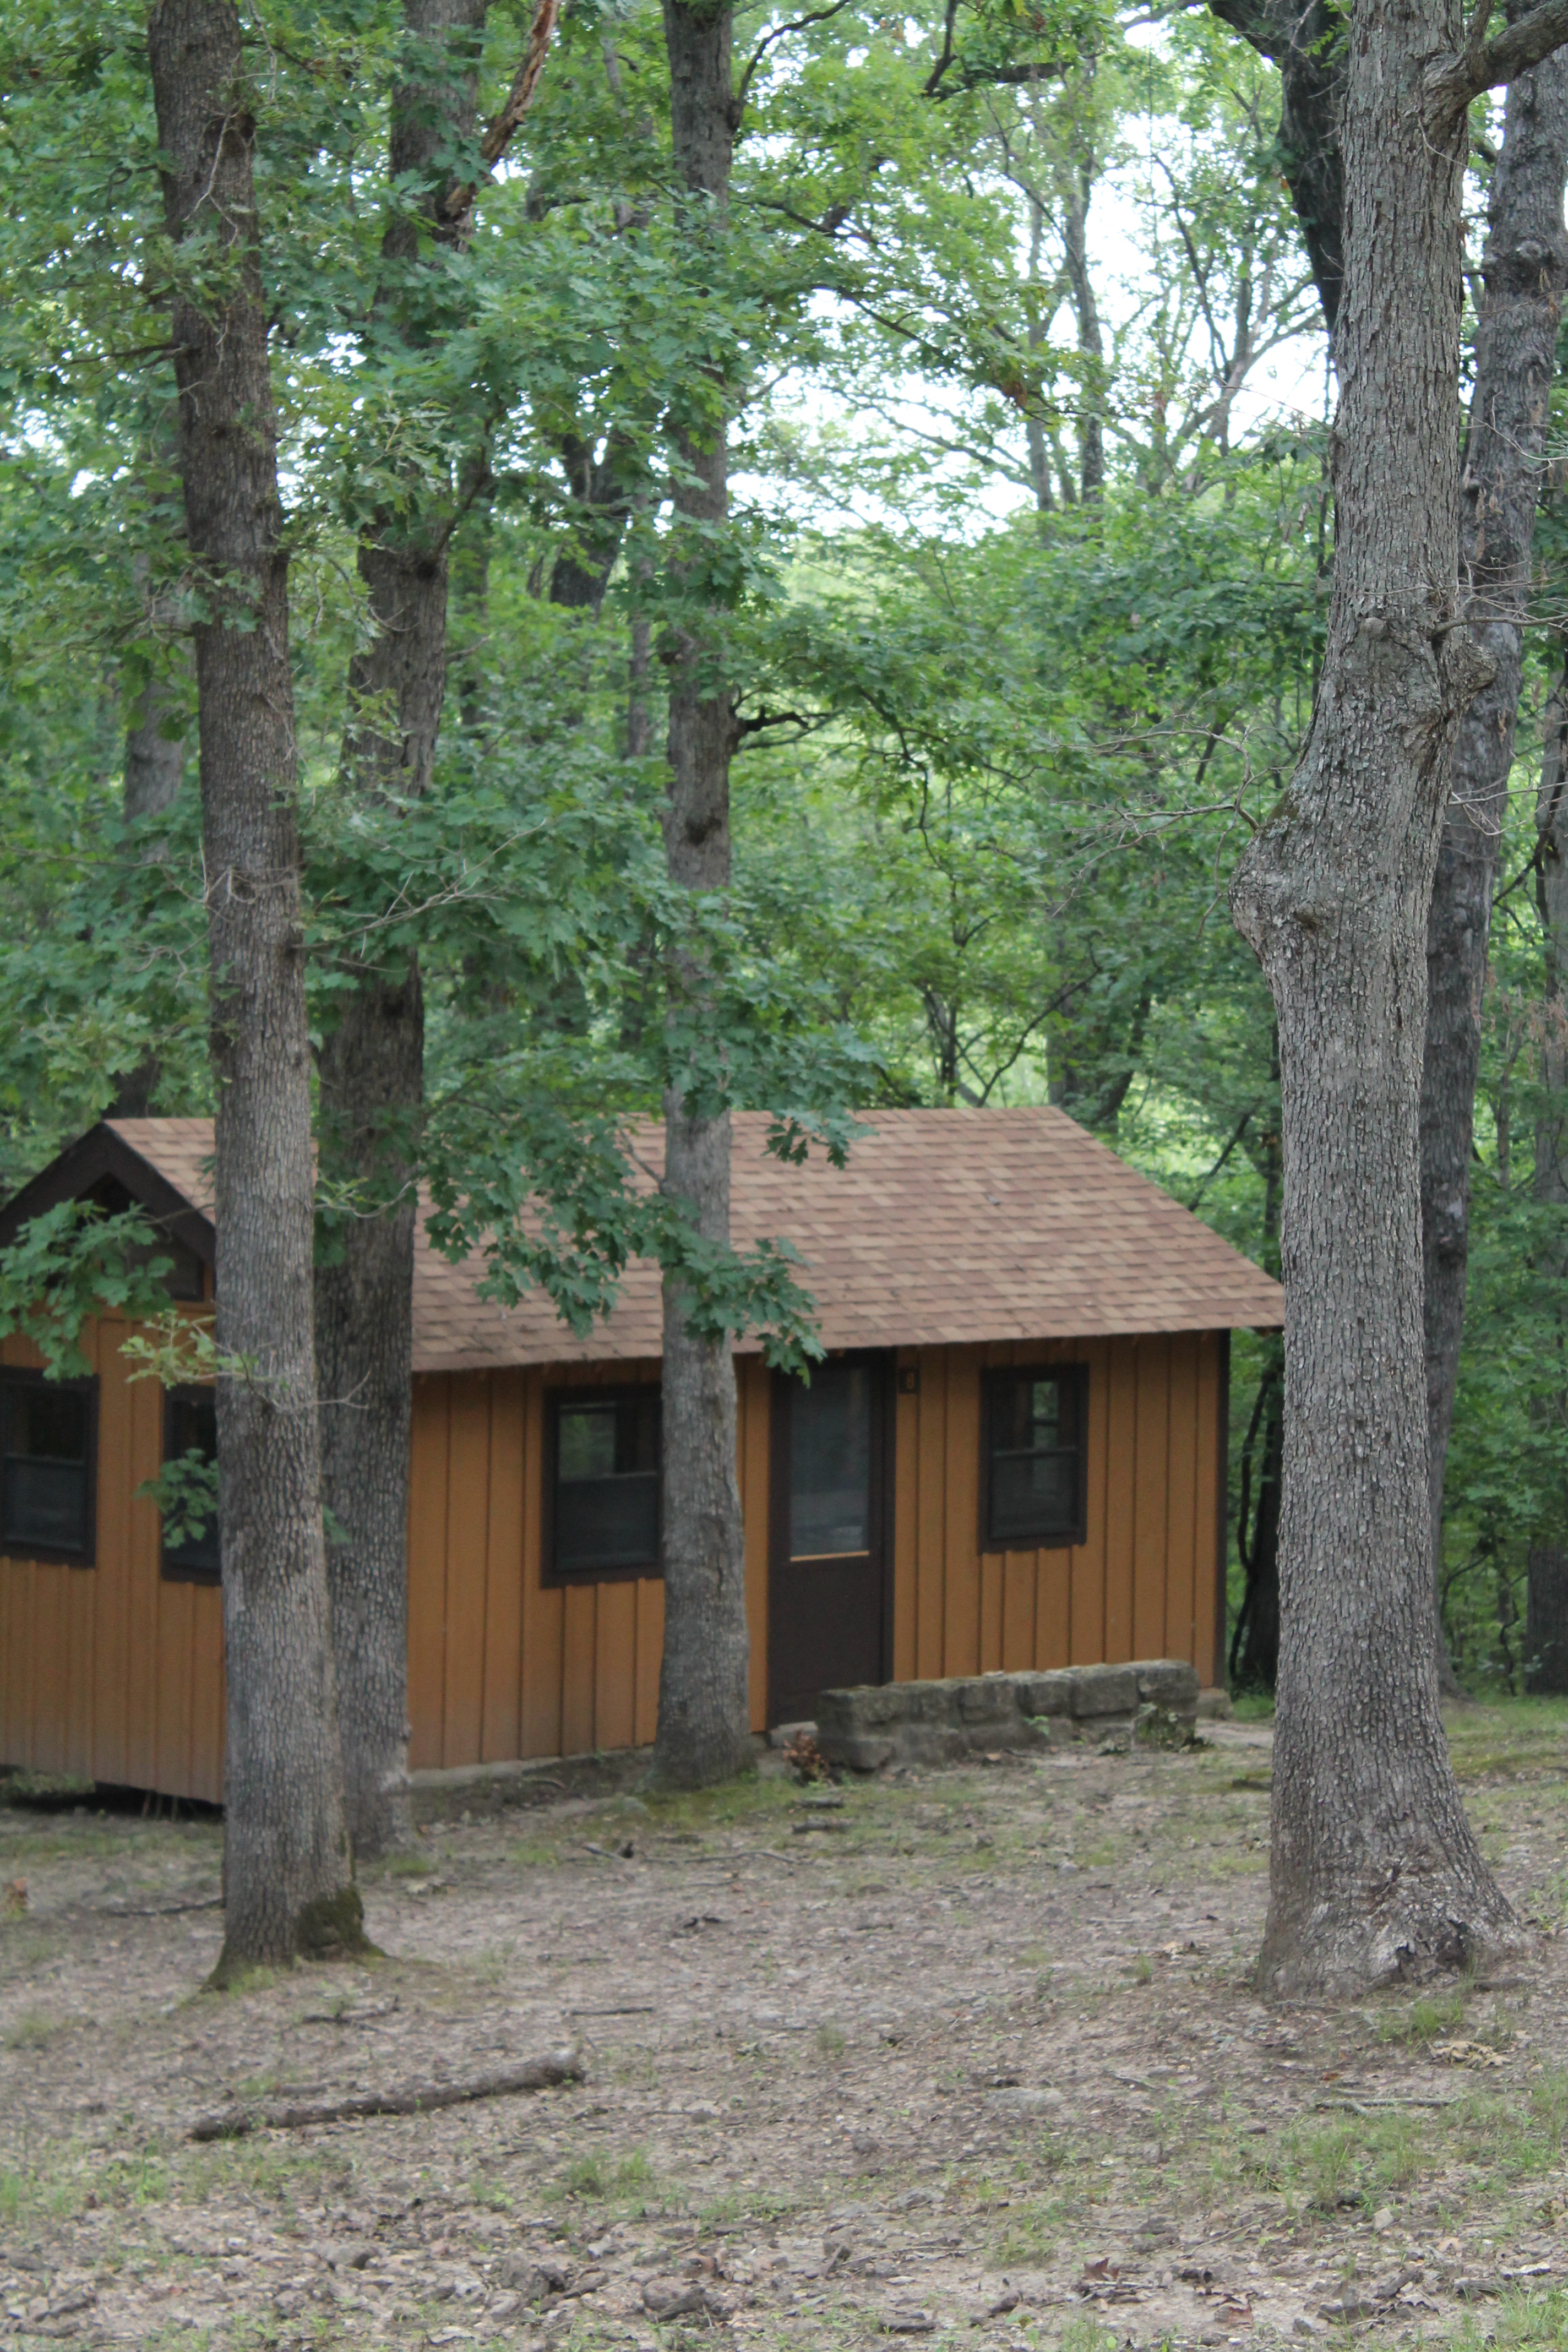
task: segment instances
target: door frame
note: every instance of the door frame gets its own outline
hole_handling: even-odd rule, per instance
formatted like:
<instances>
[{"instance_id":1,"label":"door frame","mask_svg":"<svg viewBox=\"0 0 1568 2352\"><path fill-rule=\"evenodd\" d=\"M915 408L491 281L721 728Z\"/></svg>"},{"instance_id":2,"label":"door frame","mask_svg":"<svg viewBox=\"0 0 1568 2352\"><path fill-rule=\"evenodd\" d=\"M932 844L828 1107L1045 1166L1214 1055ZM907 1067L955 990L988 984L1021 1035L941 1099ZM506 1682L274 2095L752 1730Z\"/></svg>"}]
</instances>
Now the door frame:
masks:
<instances>
[{"instance_id":1,"label":"door frame","mask_svg":"<svg viewBox=\"0 0 1568 2352\"><path fill-rule=\"evenodd\" d=\"M896 1355L893 1349L856 1349L830 1351L828 1362L866 1363L872 1370L869 1516L871 1542L868 1548L879 1591L879 1682L891 1681L894 1670L894 1522L896 1501ZM779 1719L775 1704L773 1608L789 1564L792 1376L774 1370L769 1381L769 1463L767 1616L768 1641L766 1719L769 1728Z\"/></svg>"}]
</instances>

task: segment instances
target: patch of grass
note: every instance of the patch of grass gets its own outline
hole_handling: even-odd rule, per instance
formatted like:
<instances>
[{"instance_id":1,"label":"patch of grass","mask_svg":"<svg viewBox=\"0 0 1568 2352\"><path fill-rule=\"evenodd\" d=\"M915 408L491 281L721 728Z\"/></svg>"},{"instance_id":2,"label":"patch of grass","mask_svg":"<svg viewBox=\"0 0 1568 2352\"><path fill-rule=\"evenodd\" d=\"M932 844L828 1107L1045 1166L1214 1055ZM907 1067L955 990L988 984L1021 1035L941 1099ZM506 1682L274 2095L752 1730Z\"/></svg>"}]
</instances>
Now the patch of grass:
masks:
<instances>
[{"instance_id":1,"label":"patch of grass","mask_svg":"<svg viewBox=\"0 0 1568 2352\"><path fill-rule=\"evenodd\" d=\"M832 2021L825 2021L817 2027L814 2039L815 2046L820 2055L831 2061L841 2060L847 2047L847 2039L842 2030Z\"/></svg>"},{"instance_id":2,"label":"patch of grass","mask_svg":"<svg viewBox=\"0 0 1568 2352\"><path fill-rule=\"evenodd\" d=\"M1568 2340L1568 2294L1558 2288L1542 2292L1509 2295L1490 2307L1484 2322L1474 2315L1466 2314L1458 2335L1448 2339L1457 2352L1480 2352L1483 2347L1549 2347L1555 2352Z\"/></svg>"},{"instance_id":3,"label":"patch of grass","mask_svg":"<svg viewBox=\"0 0 1568 2352\"><path fill-rule=\"evenodd\" d=\"M1378 2041L1386 2043L1400 2042L1427 2044L1441 2037L1458 2033L1465 2024L1465 1990L1457 1986L1445 1993L1422 1996L1405 2009L1384 2011L1378 2021Z\"/></svg>"},{"instance_id":4,"label":"patch of grass","mask_svg":"<svg viewBox=\"0 0 1568 2352\"><path fill-rule=\"evenodd\" d=\"M601 2204L627 2200L642 2202L653 2195L659 2186L657 2171L645 2151L634 2150L616 2162L596 2155L577 2158L560 2175L559 2193L567 2197Z\"/></svg>"},{"instance_id":5,"label":"patch of grass","mask_svg":"<svg viewBox=\"0 0 1568 2352\"><path fill-rule=\"evenodd\" d=\"M237 1967L218 1983L210 1978L203 1989L203 1994L228 2001L268 1991L288 1980L291 1971L279 1966L258 1964L243 1964Z\"/></svg>"},{"instance_id":6,"label":"patch of grass","mask_svg":"<svg viewBox=\"0 0 1568 2352\"><path fill-rule=\"evenodd\" d=\"M435 1866L426 1855L416 1852L405 1852L394 1854L384 1865L385 1874L395 1878L418 1878L430 1874Z\"/></svg>"},{"instance_id":7,"label":"patch of grass","mask_svg":"<svg viewBox=\"0 0 1568 2352\"><path fill-rule=\"evenodd\" d=\"M1056 2342L1058 2352L1114 2352L1120 2339L1116 2334L1103 2326L1098 2320L1088 2315L1082 2315L1071 2320Z\"/></svg>"},{"instance_id":8,"label":"patch of grass","mask_svg":"<svg viewBox=\"0 0 1568 2352\"><path fill-rule=\"evenodd\" d=\"M1133 1982L1139 1985L1148 1985L1152 1979L1154 1971L1152 1959L1147 1953L1140 1952L1134 1956L1130 1965L1130 1973Z\"/></svg>"},{"instance_id":9,"label":"patch of grass","mask_svg":"<svg viewBox=\"0 0 1568 2352\"><path fill-rule=\"evenodd\" d=\"M517 1843L509 1849L507 1858L512 1867L520 1869L545 1869L558 1866L561 1858L557 1847L551 1842L542 1837L533 1837Z\"/></svg>"},{"instance_id":10,"label":"patch of grass","mask_svg":"<svg viewBox=\"0 0 1568 2352\"><path fill-rule=\"evenodd\" d=\"M1005 2222L992 2243L992 2260L1002 2270L1047 2267L1056 2257L1064 2225L1064 2217L1056 2200L1026 2200L1014 2205L1007 2212Z\"/></svg>"},{"instance_id":11,"label":"patch of grass","mask_svg":"<svg viewBox=\"0 0 1568 2352\"><path fill-rule=\"evenodd\" d=\"M1266 1692L1243 1692L1233 1695L1233 1719L1244 1722L1273 1722L1275 1716L1275 1702L1272 1695Z\"/></svg>"},{"instance_id":12,"label":"patch of grass","mask_svg":"<svg viewBox=\"0 0 1568 2352\"><path fill-rule=\"evenodd\" d=\"M742 2224L775 2224L790 2217L796 2210L795 2201L785 2191L761 2188L729 2190L700 2209L695 2217L695 2227L700 2235Z\"/></svg>"},{"instance_id":13,"label":"patch of grass","mask_svg":"<svg viewBox=\"0 0 1568 2352\"><path fill-rule=\"evenodd\" d=\"M1453 2152L1461 2162L1475 2168L1479 2178L1510 2183L1531 2180L1561 2167L1568 2125L1568 2074L1556 2069L1532 2083L1527 2102L1515 2094L1477 2094L1456 2104L1444 2117Z\"/></svg>"},{"instance_id":14,"label":"patch of grass","mask_svg":"<svg viewBox=\"0 0 1568 2352\"><path fill-rule=\"evenodd\" d=\"M16 1770L0 1779L0 1805L47 1808L85 1801L95 1794L96 1783L90 1779L76 1775Z\"/></svg>"},{"instance_id":15,"label":"patch of grass","mask_svg":"<svg viewBox=\"0 0 1568 2352\"><path fill-rule=\"evenodd\" d=\"M22 2011L6 2030L4 2038L4 2046L8 2050L20 2052L43 2050L60 2029L61 2021L41 2009L29 2009Z\"/></svg>"},{"instance_id":16,"label":"patch of grass","mask_svg":"<svg viewBox=\"0 0 1568 2352\"><path fill-rule=\"evenodd\" d=\"M477 2172L470 2176L468 2185L468 2194L473 2204L497 2211L510 2213L514 2210L514 2199L496 2179Z\"/></svg>"}]
</instances>

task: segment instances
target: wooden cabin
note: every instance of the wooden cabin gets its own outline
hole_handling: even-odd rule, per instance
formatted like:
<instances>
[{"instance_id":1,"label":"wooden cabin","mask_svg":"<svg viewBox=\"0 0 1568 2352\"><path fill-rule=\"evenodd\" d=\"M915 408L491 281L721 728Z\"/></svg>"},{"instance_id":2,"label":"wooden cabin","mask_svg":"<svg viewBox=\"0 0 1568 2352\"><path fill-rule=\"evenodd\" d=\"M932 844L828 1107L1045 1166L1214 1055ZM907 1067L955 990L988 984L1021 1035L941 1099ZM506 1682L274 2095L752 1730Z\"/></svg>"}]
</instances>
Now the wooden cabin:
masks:
<instances>
[{"instance_id":1,"label":"wooden cabin","mask_svg":"<svg viewBox=\"0 0 1568 2352\"><path fill-rule=\"evenodd\" d=\"M753 1727L809 1716L816 1690L837 1685L1157 1656L1191 1660L1205 1683L1222 1673L1228 1339L1232 1328L1279 1325L1280 1289L1178 1204L1053 1108L880 1111L845 1169L787 1166L766 1153L762 1114L734 1119L733 1228L738 1243L786 1235L801 1253L829 1357L808 1386L770 1373L755 1346L738 1348L739 1475L745 1516ZM663 1617L658 1566L659 1285L653 1265L630 1266L610 1318L579 1340L538 1294L509 1312L478 1296L482 1267L440 1258L420 1232L416 1258L408 1599L412 1765L450 1767L641 1745L654 1737ZM137 1494L166 1455L212 1444L210 1397L129 1379L121 1323L106 1315L83 1333L91 1379L48 1384L20 1339L0 1349L0 1763L216 1801L222 1790L223 1641L217 1538L165 1546L155 1506ZM140 1203L170 1241L176 1297L211 1298L215 1256L208 1122L105 1121L66 1151L0 1213L1 1246L36 1213L66 1197Z\"/></svg>"}]
</instances>

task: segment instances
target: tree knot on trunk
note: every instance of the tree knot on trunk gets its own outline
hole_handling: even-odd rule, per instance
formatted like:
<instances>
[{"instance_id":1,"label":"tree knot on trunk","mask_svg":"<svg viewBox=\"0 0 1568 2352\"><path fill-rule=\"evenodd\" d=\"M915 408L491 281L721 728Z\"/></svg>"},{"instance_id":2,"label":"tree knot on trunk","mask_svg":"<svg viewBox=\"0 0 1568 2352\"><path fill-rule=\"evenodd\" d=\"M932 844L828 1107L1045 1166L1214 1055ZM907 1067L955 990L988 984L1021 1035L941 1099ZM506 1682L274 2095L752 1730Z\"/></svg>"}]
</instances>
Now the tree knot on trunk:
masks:
<instances>
[{"instance_id":1,"label":"tree knot on trunk","mask_svg":"<svg viewBox=\"0 0 1568 2352\"><path fill-rule=\"evenodd\" d=\"M1456 626L1438 634L1436 642L1446 710L1451 721L1458 723L1477 694L1492 683L1498 671L1495 659L1467 627Z\"/></svg>"}]
</instances>

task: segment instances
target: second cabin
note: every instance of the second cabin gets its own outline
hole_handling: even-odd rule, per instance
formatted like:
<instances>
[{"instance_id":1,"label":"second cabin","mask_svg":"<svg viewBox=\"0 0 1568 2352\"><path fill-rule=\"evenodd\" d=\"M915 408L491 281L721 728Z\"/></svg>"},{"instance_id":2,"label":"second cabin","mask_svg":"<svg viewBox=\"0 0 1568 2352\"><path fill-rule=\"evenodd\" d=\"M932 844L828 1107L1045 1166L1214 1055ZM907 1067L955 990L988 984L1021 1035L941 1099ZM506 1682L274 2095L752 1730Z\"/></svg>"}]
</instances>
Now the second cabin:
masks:
<instances>
[{"instance_id":1,"label":"second cabin","mask_svg":"<svg viewBox=\"0 0 1568 2352\"><path fill-rule=\"evenodd\" d=\"M753 1728L809 1717L823 1687L1154 1657L1190 1660L1205 1684L1223 1667L1228 1345L1233 1328L1279 1326L1279 1286L1056 1109L879 1111L844 1170L772 1158L763 1114L735 1116L732 1228L738 1246L784 1235L801 1254L828 1355L806 1386L738 1349L738 1466L745 1523ZM450 1265L419 1231L416 1253L408 1587L411 1761L415 1769L542 1758L647 1743L654 1734L663 1625L658 1561L660 1291L657 1267L633 1264L609 1319L578 1340L538 1293L510 1312L478 1297L482 1265ZM218 1539L169 1546L142 1486L169 1457L213 1444L210 1392L130 1381L122 1323L105 1316L82 1333L92 1377L47 1383L24 1340L0 1346L0 1763L216 1801L222 1795L224 1703ZM168 1240L177 1297L211 1299L215 1248L207 1121L105 1121L70 1147L0 1213L0 1244L41 1210L69 1197L142 1206Z\"/></svg>"}]
</instances>

